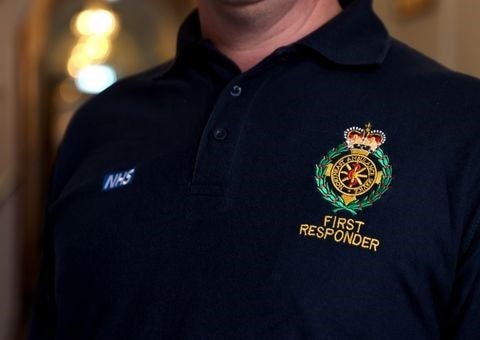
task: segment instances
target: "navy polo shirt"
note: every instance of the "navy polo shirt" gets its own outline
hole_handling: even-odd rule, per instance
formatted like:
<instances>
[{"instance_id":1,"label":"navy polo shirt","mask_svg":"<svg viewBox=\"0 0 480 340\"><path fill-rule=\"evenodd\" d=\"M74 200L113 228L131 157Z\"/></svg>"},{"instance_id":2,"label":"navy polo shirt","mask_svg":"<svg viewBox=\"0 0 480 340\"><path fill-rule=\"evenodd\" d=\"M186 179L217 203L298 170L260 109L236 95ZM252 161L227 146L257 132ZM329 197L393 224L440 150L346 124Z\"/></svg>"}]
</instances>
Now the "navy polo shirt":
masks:
<instances>
[{"instance_id":1,"label":"navy polo shirt","mask_svg":"<svg viewBox=\"0 0 480 340\"><path fill-rule=\"evenodd\" d=\"M451 71L390 37L366 0L346 2L342 13L300 41L280 48L245 73L200 36L197 13L192 14L181 27L177 57L173 61L148 72L121 81L84 105L73 118L59 151L47 214L44 261L29 339L433 339L444 338L473 339L480 338L480 122L480 83L475 79Z\"/></svg>"}]
</instances>

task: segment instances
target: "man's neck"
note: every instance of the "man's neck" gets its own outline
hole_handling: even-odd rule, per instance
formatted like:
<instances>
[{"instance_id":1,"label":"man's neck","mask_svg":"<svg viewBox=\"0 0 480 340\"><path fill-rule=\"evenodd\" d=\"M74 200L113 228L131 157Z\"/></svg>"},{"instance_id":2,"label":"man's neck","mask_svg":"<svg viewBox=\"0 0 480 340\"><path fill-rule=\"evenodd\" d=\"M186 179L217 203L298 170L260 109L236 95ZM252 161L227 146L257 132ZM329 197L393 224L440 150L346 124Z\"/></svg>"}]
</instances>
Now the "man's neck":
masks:
<instances>
[{"instance_id":1,"label":"man's neck","mask_svg":"<svg viewBox=\"0 0 480 340\"><path fill-rule=\"evenodd\" d=\"M236 63L242 72L251 68L278 48L292 43L307 35L340 13L341 8L337 0L198 0L200 19L203 37L210 39L219 50Z\"/></svg>"}]
</instances>

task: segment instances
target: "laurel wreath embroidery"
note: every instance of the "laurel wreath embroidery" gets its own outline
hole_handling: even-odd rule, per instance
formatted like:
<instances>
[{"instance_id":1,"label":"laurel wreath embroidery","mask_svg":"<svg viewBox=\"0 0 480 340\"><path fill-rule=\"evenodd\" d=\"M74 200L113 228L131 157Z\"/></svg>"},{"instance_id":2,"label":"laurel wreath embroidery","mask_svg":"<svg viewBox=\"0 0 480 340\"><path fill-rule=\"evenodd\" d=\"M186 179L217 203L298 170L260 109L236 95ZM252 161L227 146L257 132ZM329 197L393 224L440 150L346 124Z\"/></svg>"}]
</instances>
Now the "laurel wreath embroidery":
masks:
<instances>
[{"instance_id":1,"label":"laurel wreath embroidery","mask_svg":"<svg viewBox=\"0 0 480 340\"><path fill-rule=\"evenodd\" d=\"M331 203L335 208L334 213L344 210L356 215L361 209L372 206L374 202L378 201L389 188L389 186L392 180L392 167L390 164L389 157L378 147L372 154L377 160L382 167L382 179L377 188L373 190L367 195L348 204L346 204L343 198L333 192L326 178L327 167L335 158L349 150L345 142L330 150L321 160L316 166L315 180L318 188L324 199Z\"/></svg>"}]
</instances>

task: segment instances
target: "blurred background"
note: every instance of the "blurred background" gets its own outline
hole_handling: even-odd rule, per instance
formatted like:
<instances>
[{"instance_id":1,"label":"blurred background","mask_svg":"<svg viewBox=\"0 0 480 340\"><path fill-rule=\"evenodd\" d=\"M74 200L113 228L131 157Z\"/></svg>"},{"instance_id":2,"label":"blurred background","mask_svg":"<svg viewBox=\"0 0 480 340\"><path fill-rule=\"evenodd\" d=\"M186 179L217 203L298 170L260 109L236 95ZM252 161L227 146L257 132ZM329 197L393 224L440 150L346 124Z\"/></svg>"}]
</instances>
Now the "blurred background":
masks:
<instances>
[{"instance_id":1,"label":"blurred background","mask_svg":"<svg viewBox=\"0 0 480 340\"><path fill-rule=\"evenodd\" d=\"M56 148L73 113L85 100L106 88L118 79L154 66L172 57L174 53L177 30L183 19L194 7L194 0L0 0L0 340L19 340L25 338L26 325L38 270L44 202L50 171ZM480 1L468 0L374 0L374 7L384 21L391 34L453 69L480 77Z\"/></svg>"}]
</instances>

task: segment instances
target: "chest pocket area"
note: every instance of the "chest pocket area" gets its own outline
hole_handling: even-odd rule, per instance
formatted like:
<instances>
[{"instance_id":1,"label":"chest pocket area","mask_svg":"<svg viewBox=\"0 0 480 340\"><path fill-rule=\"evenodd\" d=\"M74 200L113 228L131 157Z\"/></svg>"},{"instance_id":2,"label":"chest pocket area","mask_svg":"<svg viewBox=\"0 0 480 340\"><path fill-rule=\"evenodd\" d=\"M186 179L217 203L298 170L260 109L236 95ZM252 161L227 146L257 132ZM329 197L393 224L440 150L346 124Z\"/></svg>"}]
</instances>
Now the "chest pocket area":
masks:
<instances>
[{"instance_id":1,"label":"chest pocket area","mask_svg":"<svg viewBox=\"0 0 480 340\"><path fill-rule=\"evenodd\" d=\"M54 229L54 242L57 253L69 259L81 256L104 261L105 265L121 266L125 263L149 257L160 248L162 244L168 244L175 231L182 225L182 197L181 193L185 186L182 172L174 169L169 154L161 154L142 160L124 162L107 168L102 164L86 164L76 171L57 199L49 209L50 219ZM82 267L89 261L81 261ZM175 165L182 168L182 163Z\"/></svg>"}]
</instances>

